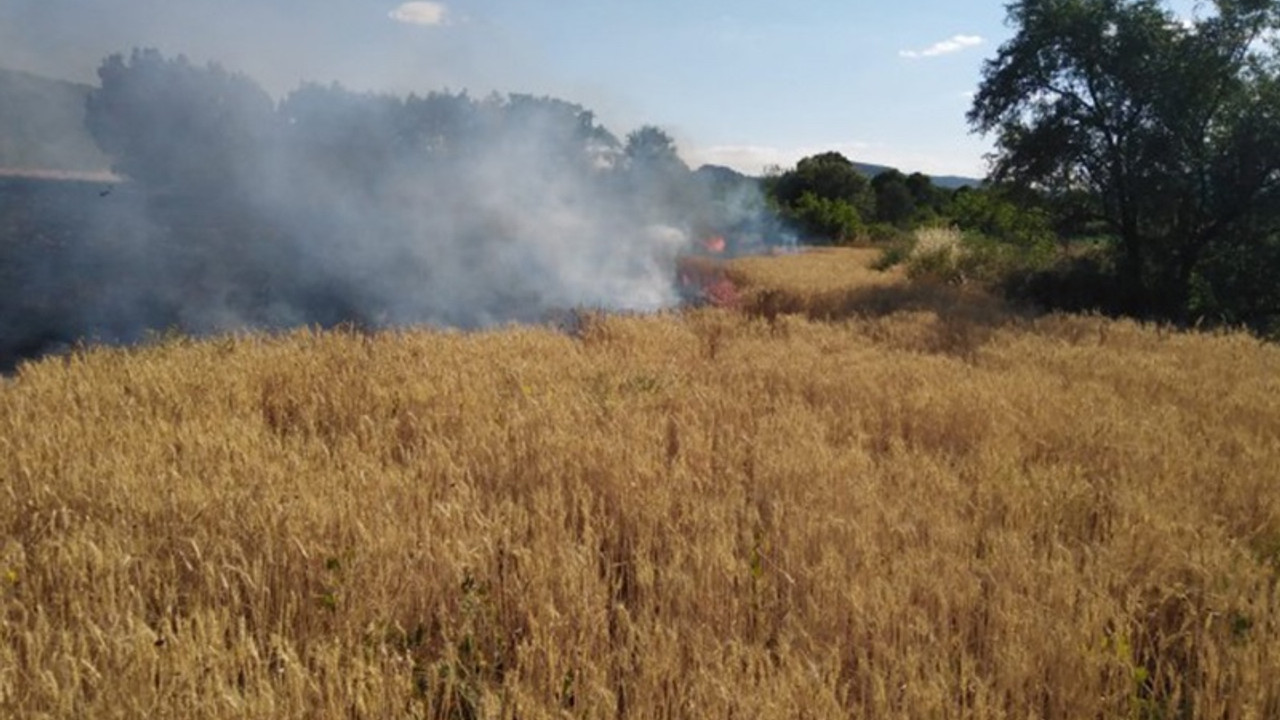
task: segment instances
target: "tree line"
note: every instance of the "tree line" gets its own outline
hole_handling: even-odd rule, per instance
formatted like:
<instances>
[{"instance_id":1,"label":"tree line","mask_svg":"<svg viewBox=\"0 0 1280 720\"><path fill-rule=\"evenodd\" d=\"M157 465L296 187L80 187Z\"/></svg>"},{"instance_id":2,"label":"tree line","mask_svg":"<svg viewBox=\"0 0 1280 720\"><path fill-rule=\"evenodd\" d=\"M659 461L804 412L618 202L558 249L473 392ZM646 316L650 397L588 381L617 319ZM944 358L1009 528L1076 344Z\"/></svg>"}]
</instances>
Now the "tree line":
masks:
<instances>
[{"instance_id":1,"label":"tree line","mask_svg":"<svg viewBox=\"0 0 1280 720\"><path fill-rule=\"evenodd\" d=\"M263 193L266 184L322 174L353 192L367 194L410 180L455 183L459 173L473 174L480 159L494 156L536 162L544 174L585 176L625 186L649 202L681 192L661 193L656 188L689 181L690 171L680 159L673 139L658 127L644 126L621 141L582 106L555 98L513 94L473 98L466 92L443 91L405 97L352 91L341 86L306 83L277 102L249 76L229 71L218 64L196 65L183 56L170 58L153 49L136 49L130 54L108 56L99 69L100 87L87 98L86 125L95 141L113 160L113 170L153 191L195 193L221 199L230 193Z\"/></svg>"},{"instance_id":2,"label":"tree line","mask_svg":"<svg viewBox=\"0 0 1280 720\"><path fill-rule=\"evenodd\" d=\"M999 257L997 282L1004 290L1051 308L1088 309L1177 323L1246 326L1269 336L1280 335L1280 123L1280 3L1266 0L1217 0L1197 6L1192 17L1180 17L1159 0L1018 0L1007 5L1012 36L983 67L981 83L967 117L972 129L995 139L989 175L982 187L949 192L932 186L926 177L892 172L865 179L837 152L815 155L765 180L772 203L807 237L822 243L893 237L893 230L934 224L958 227L978 257Z\"/></svg>"},{"instance_id":3,"label":"tree line","mask_svg":"<svg viewBox=\"0 0 1280 720\"><path fill-rule=\"evenodd\" d=\"M806 243L819 245L848 243L863 240L886 240L917 226L945 221L955 192L935 185L928 176L918 172L907 175L895 169L886 170L869 177L852 161L838 152L830 151L803 158L794 167L784 170L775 168L763 178L764 189L774 208Z\"/></svg>"},{"instance_id":4,"label":"tree line","mask_svg":"<svg viewBox=\"0 0 1280 720\"><path fill-rule=\"evenodd\" d=\"M1015 33L986 64L968 119L973 129L996 139L990 180L1019 194L1050 218L1059 238L1096 238L1097 256L1092 262L1073 262L1051 283L1054 295L1133 315L1185 323L1246 325L1269 335L1280 332L1280 101L1280 4L1267 0L1220 0L1196 5L1193 17L1180 17L1158 0L1019 0L1008 5L1008 22Z\"/></svg>"},{"instance_id":5,"label":"tree line","mask_svg":"<svg viewBox=\"0 0 1280 720\"><path fill-rule=\"evenodd\" d=\"M177 327L192 332L293 324L430 324L470 327L537 319L573 305L624 309L663 307L679 300L674 258L701 234L732 234L758 245L769 239L761 221L768 214L752 183L693 172L682 160L672 136L647 124L621 138L583 106L552 97L511 94L473 97L465 90L400 96L308 82L276 100L249 76L147 48L106 57L99 69L100 86L87 96L85 124L117 173L129 180L100 203L120 232L98 222L84 237L110 236L111 243L89 242L67 266L94 266L102 299L94 319L75 325L97 333L104 325L96 315L111 316L106 336L131 338L139 327Z\"/></svg>"}]
</instances>

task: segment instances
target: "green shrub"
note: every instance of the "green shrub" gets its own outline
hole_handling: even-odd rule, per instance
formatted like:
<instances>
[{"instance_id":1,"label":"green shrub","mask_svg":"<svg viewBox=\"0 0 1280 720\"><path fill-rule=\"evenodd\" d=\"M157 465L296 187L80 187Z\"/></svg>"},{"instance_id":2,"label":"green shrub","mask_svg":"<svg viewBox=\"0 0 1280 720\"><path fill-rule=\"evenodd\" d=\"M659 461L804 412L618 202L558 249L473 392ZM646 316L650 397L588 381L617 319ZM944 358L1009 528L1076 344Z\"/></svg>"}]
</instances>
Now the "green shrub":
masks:
<instances>
[{"instance_id":1,"label":"green shrub","mask_svg":"<svg viewBox=\"0 0 1280 720\"><path fill-rule=\"evenodd\" d=\"M965 233L961 242L961 253L957 262L964 276L971 280L994 286L1003 285L1009 278L1045 270L1054 262L1055 247L1047 238L1024 244L1015 244L978 233Z\"/></svg>"},{"instance_id":2,"label":"green shrub","mask_svg":"<svg viewBox=\"0 0 1280 720\"><path fill-rule=\"evenodd\" d=\"M842 244L860 234L863 228L862 220L856 208L849 201L821 197L811 192L805 192L787 212L788 216L807 239L819 243Z\"/></svg>"},{"instance_id":3,"label":"green shrub","mask_svg":"<svg viewBox=\"0 0 1280 720\"><path fill-rule=\"evenodd\" d=\"M915 246L906 260L908 277L952 284L975 282L994 287L1004 287L1014 278L1045 270L1053 263L1054 247L1047 239L1019 244L1004 241L979 233L964 233L952 228L927 228L917 231Z\"/></svg>"},{"instance_id":4,"label":"green shrub","mask_svg":"<svg viewBox=\"0 0 1280 720\"><path fill-rule=\"evenodd\" d=\"M872 269L882 272L907 261L911 256L915 247L914 239L909 236L904 240L894 242L882 248L880 256L871 264Z\"/></svg>"},{"instance_id":5,"label":"green shrub","mask_svg":"<svg viewBox=\"0 0 1280 720\"><path fill-rule=\"evenodd\" d=\"M864 236L871 243L880 245L885 244L893 244L914 246L915 233L887 223L875 223L870 225L865 229Z\"/></svg>"},{"instance_id":6,"label":"green shrub","mask_svg":"<svg viewBox=\"0 0 1280 720\"><path fill-rule=\"evenodd\" d=\"M957 227L967 233L973 232L996 239L1004 243L1025 247L1033 247L1053 240L1054 235L1048 214L1041 208L1023 206L1015 202L998 189L984 189L969 189L956 193L947 212Z\"/></svg>"}]
</instances>

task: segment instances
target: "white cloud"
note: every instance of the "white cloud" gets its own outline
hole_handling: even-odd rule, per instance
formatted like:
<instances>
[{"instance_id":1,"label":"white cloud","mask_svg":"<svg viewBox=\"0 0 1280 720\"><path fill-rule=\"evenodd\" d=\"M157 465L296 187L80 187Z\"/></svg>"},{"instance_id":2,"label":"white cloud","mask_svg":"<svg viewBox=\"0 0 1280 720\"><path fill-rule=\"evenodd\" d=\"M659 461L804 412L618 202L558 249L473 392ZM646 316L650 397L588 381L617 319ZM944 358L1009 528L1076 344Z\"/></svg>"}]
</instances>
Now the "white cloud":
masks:
<instances>
[{"instance_id":1,"label":"white cloud","mask_svg":"<svg viewBox=\"0 0 1280 720\"><path fill-rule=\"evenodd\" d=\"M426 26L438 26L447 24L449 17L448 9L445 4L438 2L422 1L404 2L389 13L389 18L402 23Z\"/></svg>"},{"instance_id":2,"label":"white cloud","mask_svg":"<svg viewBox=\"0 0 1280 720\"><path fill-rule=\"evenodd\" d=\"M899 52L900 57L911 59L934 57L957 52L980 45L985 41L981 36L958 34L949 39L938 42L923 50L903 50Z\"/></svg>"}]
</instances>

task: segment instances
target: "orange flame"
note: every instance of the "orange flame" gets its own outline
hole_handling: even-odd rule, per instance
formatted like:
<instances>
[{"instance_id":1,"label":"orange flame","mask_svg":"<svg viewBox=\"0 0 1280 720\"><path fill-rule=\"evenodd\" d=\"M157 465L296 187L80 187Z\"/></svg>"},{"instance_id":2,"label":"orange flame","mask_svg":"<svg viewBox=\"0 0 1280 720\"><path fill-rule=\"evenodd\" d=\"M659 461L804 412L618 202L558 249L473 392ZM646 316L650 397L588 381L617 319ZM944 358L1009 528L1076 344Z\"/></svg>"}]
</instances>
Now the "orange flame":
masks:
<instances>
[{"instance_id":1,"label":"orange flame","mask_svg":"<svg viewBox=\"0 0 1280 720\"><path fill-rule=\"evenodd\" d=\"M713 254L721 254L725 252L726 248L726 239L722 236L717 235L705 238L702 243L703 249L707 252Z\"/></svg>"}]
</instances>

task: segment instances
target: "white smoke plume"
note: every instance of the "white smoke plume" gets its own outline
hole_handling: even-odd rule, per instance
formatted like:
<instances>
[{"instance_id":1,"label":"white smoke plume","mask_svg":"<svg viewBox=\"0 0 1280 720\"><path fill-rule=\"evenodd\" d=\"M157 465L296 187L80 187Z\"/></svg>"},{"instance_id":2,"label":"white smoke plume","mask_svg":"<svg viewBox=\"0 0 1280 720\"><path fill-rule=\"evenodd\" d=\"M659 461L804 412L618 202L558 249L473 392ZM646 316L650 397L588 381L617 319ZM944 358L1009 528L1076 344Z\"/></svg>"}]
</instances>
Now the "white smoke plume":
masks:
<instances>
[{"instance_id":1,"label":"white smoke plume","mask_svg":"<svg viewBox=\"0 0 1280 720\"><path fill-rule=\"evenodd\" d=\"M718 184L688 170L666 133L649 126L620 141L582 107L559 100L520 95L474 99L461 92L402 97L352 92L337 86L304 85L277 102L247 76L146 50L106 59L86 110L87 127L123 181L101 192L62 193L49 207L74 206L76 219L56 253L25 258L24 327L0 317L0 336L71 342L81 338L126 343L165 328L200 334L242 329L349 323L373 327L419 324L471 328L511 322L537 322L574 307L650 312L679 303L676 259L706 233L733 234L739 251L765 242L758 219L767 214L753 185Z\"/></svg>"}]
</instances>

